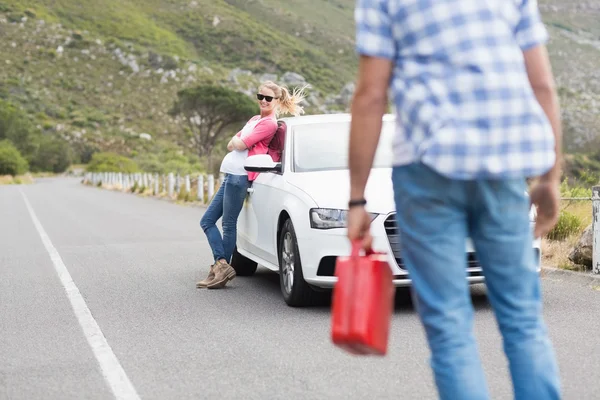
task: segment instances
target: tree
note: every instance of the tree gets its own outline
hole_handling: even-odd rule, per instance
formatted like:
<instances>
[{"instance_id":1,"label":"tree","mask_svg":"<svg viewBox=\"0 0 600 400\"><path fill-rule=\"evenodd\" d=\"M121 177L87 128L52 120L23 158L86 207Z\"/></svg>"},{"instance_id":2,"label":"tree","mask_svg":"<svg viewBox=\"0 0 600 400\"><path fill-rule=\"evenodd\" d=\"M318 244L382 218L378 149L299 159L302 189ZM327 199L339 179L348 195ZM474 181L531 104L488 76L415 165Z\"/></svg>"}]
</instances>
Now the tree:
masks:
<instances>
[{"instance_id":1,"label":"tree","mask_svg":"<svg viewBox=\"0 0 600 400\"><path fill-rule=\"evenodd\" d=\"M178 92L176 101L169 113L172 116L181 117L185 122L189 130L186 139L186 145L190 146L199 157L208 157L208 170L212 172L212 160L211 153L219 139L233 126L245 123L250 117L256 114L257 106L247 95L224 87L211 85L202 85L197 87L185 89Z\"/></svg>"},{"instance_id":2,"label":"tree","mask_svg":"<svg viewBox=\"0 0 600 400\"><path fill-rule=\"evenodd\" d=\"M28 168L28 163L22 156L18 150L13 144L13 143L7 140L0 140L0 175L11 175L13 176L20 175L26 172Z\"/></svg>"}]
</instances>

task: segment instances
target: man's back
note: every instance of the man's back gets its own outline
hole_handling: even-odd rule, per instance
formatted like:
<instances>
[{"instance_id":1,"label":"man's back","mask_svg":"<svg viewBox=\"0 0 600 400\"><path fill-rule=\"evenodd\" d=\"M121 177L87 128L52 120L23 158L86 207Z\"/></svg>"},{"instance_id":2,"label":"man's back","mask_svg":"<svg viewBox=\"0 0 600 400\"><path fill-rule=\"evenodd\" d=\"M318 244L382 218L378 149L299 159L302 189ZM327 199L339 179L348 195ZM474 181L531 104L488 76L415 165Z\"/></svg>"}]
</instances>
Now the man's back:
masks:
<instances>
[{"instance_id":1,"label":"man's back","mask_svg":"<svg viewBox=\"0 0 600 400\"><path fill-rule=\"evenodd\" d=\"M560 169L560 123L558 103L544 41L548 38L534 0L358 0L356 11L359 76L352 106L349 159L351 180L347 238L361 241L364 249L371 247L370 218L366 209L365 188L377 146L390 83L399 120L392 177L401 250L406 269L411 277L416 308L423 323L431 352L431 365L441 399L486 399L490 397L474 337L473 324L474 312L470 301L465 258L465 240L470 237L483 270L488 298L497 318L509 364L516 400L560 399L560 382L557 363L542 315L541 284L532 248L533 235L542 236L557 222ZM534 233L528 213L531 201L539 208ZM525 177L541 177L528 196Z\"/></svg>"},{"instance_id":2,"label":"man's back","mask_svg":"<svg viewBox=\"0 0 600 400\"><path fill-rule=\"evenodd\" d=\"M550 125L529 84L522 51L544 42L548 36L539 16L535 2L518 0L360 0L356 10L357 32L357 48L361 54L392 59L394 63L392 86L400 127L395 146L395 165L404 165L419 159L444 175L461 179L536 175L548 169L554 162L554 141Z\"/></svg>"}]
</instances>

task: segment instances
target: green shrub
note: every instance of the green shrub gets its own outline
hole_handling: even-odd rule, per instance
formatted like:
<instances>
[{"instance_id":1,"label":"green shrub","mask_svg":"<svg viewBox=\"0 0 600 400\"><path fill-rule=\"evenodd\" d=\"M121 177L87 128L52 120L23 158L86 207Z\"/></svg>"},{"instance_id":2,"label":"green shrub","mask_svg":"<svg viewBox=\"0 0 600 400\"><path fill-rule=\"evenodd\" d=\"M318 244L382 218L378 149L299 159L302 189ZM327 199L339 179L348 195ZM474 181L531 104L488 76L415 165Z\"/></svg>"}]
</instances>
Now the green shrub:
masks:
<instances>
[{"instance_id":1,"label":"green shrub","mask_svg":"<svg viewBox=\"0 0 600 400\"><path fill-rule=\"evenodd\" d=\"M176 174L178 173L182 176L195 173L200 168L199 165L194 165L190 164L186 161L174 160L170 160L164 164L164 167L162 173L172 173Z\"/></svg>"},{"instance_id":2,"label":"green shrub","mask_svg":"<svg viewBox=\"0 0 600 400\"><path fill-rule=\"evenodd\" d=\"M592 194L591 186L573 186L569 185L568 179L566 177L560 185L560 191L561 197L566 198L576 198L587 197L591 198Z\"/></svg>"},{"instance_id":3,"label":"green shrub","mask_svg":"<svg viewBox=\"0 0 600 400\"><path fill-rule=\"evenodd\" d=\"M151 173L165 174L172 173L176 174L178 173L182 176L196 174L204 170L200 159L194 155L185 155L179 153L180 149L175 147L170 144L162 144L162 143L151 147L142 152L142 151L133 158L141 170Z\"/></svg>"},{"instance_id":4,"label":"green shrub","mask_svg":"<svg viewBox=\"0 0 600 400\"><path fill-rule=\"evenodd\" d=\"M63 173L68 169L72 161L72 151L69 145L64 139L48 135L44 135L36 141L36 149L30 158L30 163L32 171L37 172L44 172Z\"/></svg>"},{"instance_id":5,"label":"green shrub","mask_svg":"<svg viewBox=\"0 0 600 400\"><path fill-rule=\"evenodd\" d=\"M35 140L34 127L27 115L22 109L7 101L0 99L0 140L7 139L11 141L25 158L29 158L31 154L35 151L35 147L33 143Z\"/></svg>"},{"instance_id":6,"label":"green shrub","mask_svg":"<svg viewBox=\"0 0 600 400\"><path fill-rule=\"evenodd\" d=\"M8 21L12 23L17 23L21 22L21 21L24 16L24 14L19 12L11 12L13 13L9 13L7 16Z\"/></svg>"},{"instance_id":7,"label":"green shrub","mask_svg":"<svg viewBox=\"0 0 600 400\"><path fill-rule=\"evenodd\" d=\"M0 143L0 175L10 175L14 176L24 174L28 169L28 164L25 158L20 153L16 147L8 140L2 140Z\"/></svg>"},{"instance_id":8,"label":"green shrub","mask_svg":"<svg viewBox=\"0 0 600 400\"><path fill-rule=\"evenodd\" d=\"M559 219L557 223L553 229L548 233L547 238L551 240L559 241L564 240L573 235L582 231L583 225L581 218L567 211L562 210L560 214Z\"/></svg>"},{"instance_id":9,"label":"green shrub","mask_svg":"<svg viewBox=\"0 0 600 400\"><path fill-rule=\"evenodd\" d=\"M89 172L117 172L130 173L139 172L139 167L134 161L126 157L113 153L101 152L103 153L94 153L86 169Z\"/></svg>"}]
</instances>

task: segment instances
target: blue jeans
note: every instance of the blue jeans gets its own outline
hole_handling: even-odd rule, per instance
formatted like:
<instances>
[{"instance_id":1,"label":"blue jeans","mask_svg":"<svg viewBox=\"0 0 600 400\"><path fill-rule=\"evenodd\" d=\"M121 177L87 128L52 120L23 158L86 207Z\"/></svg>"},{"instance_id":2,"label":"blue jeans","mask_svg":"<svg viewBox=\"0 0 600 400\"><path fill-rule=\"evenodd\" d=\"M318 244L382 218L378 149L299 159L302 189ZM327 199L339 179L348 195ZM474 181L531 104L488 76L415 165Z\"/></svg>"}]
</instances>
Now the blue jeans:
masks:
<instances>
[{"instance_id":1,"label":"blue jeans","mask_svg":"<svg viewBox=\"0 0 600 400\"><path fill-rule=\"evenodd\" d=\"M232 254L236 244L237 232L237 220L242 209L249 185L248 177L244 175L236 175L226 174L224 180L209 205L200 222L201 227L206 235L213 254L214 260L224 259L229 263L231 262ZM222 221L223 237L215 223L222 217Z\"/></svg>"},{"instance_id":2,"label":"blue jeans","mask_svg":"<svg viewBox=\"0 0 600 400\"><path fill-rule=\"evenodd\" d=\"M440 399L489 399L489 395L473 332L473 311L467 279L465 241L470 235L483 270L489 299L503 338L504 351L508 359L513 384L515 400L560 399L560 386L558 366L542 315L541 284L534 255L529 217L530 201L526 193L525 179L457 181L443 177L424 165L419 163L393 168L394 191L403 260L413 281L413 301L424 326L431 353L431 363Z\"/></svg>"}]
</instances>

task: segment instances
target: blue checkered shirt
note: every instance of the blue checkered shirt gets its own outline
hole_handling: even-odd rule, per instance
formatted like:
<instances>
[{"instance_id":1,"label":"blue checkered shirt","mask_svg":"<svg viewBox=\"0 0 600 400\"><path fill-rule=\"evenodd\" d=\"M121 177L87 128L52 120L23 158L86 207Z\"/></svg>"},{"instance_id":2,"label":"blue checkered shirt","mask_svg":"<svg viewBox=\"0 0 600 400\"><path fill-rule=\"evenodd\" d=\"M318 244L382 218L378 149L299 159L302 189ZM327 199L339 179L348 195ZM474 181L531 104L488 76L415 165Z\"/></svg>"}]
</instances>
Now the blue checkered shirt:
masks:
<instances>
[{"instance_id":1,"label":"blue checkered shirt","mask_svg":"<svg viewBox=\"0 0 600 400\"><path fill-rule=\"evenodd\" d=\"M420 161L442 174L454 179L511 178L541 175L553 166L555 159L554 138L550 124L531 89L524 63L523 51L546 42L548 37L535 0L357 0L355 14L357 51L361 55L391 59L394 65L391 87L396 108L398 127L394 147L394 166Z\"/></svg>"}]
</instances>

